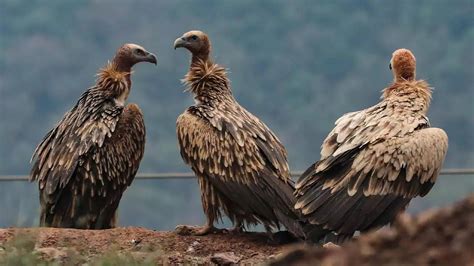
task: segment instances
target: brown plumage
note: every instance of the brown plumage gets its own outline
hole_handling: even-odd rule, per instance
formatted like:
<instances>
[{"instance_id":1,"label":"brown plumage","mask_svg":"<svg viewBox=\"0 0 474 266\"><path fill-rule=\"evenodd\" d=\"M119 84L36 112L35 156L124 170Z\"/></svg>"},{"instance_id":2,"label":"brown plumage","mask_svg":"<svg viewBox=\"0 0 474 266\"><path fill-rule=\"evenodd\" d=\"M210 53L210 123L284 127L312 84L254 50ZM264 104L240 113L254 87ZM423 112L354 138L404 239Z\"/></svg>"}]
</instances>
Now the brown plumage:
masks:
<instances>
[{"instance_id":1,"label":"brown plumage","mask_svg":"<svg viewBox=\"0 0 474 266\"><path fill-rule=\"evenodd\" d=\"M278 139L266 125L236 102L232 94L230 84L225 69L213 63L209 56L211 48L208 36L201 31L190 31L175 41L175 48L186 47L192 54L191 67L184 79L187 89L194 94L196 104L188 108L177 120L177 133L181 154L185 162L190 165L198 178L203 208L207 218L207 224L195 234L206 234L215 229L212 225L225 214L234 224L236 230L240 230L242 226L262 223L268 231L282 224L298 236L302 233L293 208L295 201L293 194L294 188L290 177L286 150Z\"/></svg>"},{"instance_id":2,"label":"brown plumage","mask_svg":"<svg viewBox=\"0 0 474 266\"><path fill-rule=\"evenodd\" d=\"M322 144L321 160L312 165L299 179L296 186L296 195L298 200L295 206L311 223L320 225L339 234L340 239L352 236L355 231L364 231L385 225L393 221L396 215L405 209L410 200L417 196L424 196L429 192L435 182L445 157L448 145L448 137L442 129L430 127L426 114L429 107L431 96L431 89L425 81L415 79L416 60L412 53L405 49L399 49L393 53L390 66L394 74L394 83L384 90L381 103L361 111L346 114L336 121L336 125Z\"/></svg>"},{"instance_id":3,"label":"brown plumage","mask_svg":"<svg viewBox=\"0 0 474 266\"><path fill-rule=\"evenodd\" d=\"M84 92L77 103L45 137L35 150L31 160L35 160L30 176L31 180L38 181L41 207L40 226L91 229L101 229L114 227L116 222L116 210L123 193L133 180L144 152L145 136L145 127L141 110L134 104L124 105L131 88L131 69L134 64L145 61L156 63L156 57L138 45L125 43L117 52L113 60L100 70L95 85Z\"/></svg>"}]
</instances>

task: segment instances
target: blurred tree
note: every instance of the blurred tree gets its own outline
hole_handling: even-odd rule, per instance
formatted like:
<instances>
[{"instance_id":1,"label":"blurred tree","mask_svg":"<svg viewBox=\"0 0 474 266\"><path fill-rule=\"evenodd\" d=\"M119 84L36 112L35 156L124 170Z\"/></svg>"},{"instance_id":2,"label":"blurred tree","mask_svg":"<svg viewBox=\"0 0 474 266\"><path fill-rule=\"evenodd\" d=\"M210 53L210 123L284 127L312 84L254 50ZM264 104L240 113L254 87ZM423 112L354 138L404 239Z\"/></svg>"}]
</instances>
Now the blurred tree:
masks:
<instances>
[{"instance_id":1,"label":"blurred tree","mask_svg":"<svg viewBox=\"0 0 474 266\"><path fill-rule=\"evenodd\" d=\"M189 56L183 53L173 53L172 42L185 31L199 29L206 31L214 42L215 61L229 68L234 93L241 104L265 121L288 148L290 167L295 170L305 168L319 158L319 147L336 119L347 112L361 109L376 103L382 89L391 82L391 73L387 67L393 49L404 47L411 49L418 58L418 77L425 79L435 88L430 117L432 125L443 128L449 133L450 145L445 167L474 167L474 121L473 117L474 87L474 5L473 0L397 1L390 2L370 1L250 1L102 1L32 1L2 0L0 7L0 174L22 174L30 172L29 160L34 148L46 133L76 101L85 87L93 84L95 72L123 42L136 42L158 54L158 68L143 68L134 75L130 101L138 103L144 111L148 133L146 152L140 171L189 171L179 156L175 134L175 119L192 101L190 96L182 93L183 87L179 81L187 71ZM143 182L134 183L126 193L120 212L123 224L134 224L159 228L171 228L176 222L187 223L202 219L196 181ZM33 224L36 216L37 200L35 185L0 183L0 226ZM453 198L460 197L456 192L474 191L473 179L466 178L453 188Z\"/></svg>"}]
</instances>

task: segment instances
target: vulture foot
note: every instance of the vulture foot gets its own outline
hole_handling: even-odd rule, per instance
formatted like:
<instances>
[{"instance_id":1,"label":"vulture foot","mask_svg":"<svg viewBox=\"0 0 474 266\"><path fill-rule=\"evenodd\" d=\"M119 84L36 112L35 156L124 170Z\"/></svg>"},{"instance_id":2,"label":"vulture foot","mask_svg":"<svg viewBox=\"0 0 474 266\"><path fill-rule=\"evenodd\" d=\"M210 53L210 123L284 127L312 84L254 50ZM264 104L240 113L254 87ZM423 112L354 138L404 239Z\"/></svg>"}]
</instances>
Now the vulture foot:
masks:
<instances>
[{"instance_id":1,"label":"vulture foot","mask_svg":"<svg viewBox=\"0 0 474 266\"><path fill-rule=\"evenodd\" d=\"M226 233L227 231L227 229L219 229L213 226L206 225L198 229L196 228L194 232L194 235L200 236L209 234Z\"/></svg>"},{"instance_id":2,"label":"vulture foot","mask_svg":"<svg viewBox=\"0 0 474 266\"><path fill-rule=\"evenodd\" d=\"M241 223L237 223L233 228L230 228L226 230L231 234L239 234L243 232L244 230L244 229Z\"/></svg>"},{"instance_id":3,"label":"vulture foot","mask_svg":"<svg viewBox=\"0 0 474 266\"><path fill-rule=\"evenodd\" d=\"M231 234L239 234L243 232L243 230L244 232L243 227L239 226L238 227L236 226L234 227L226 230Z\"/></svg>"},{"instance_id":4,"label":"vulture foot","mask_svg":"<svg viewBox=\"0 0 474 266\"><path fill-rule=\"evenodd\" d=\"M227 232L227 229L219 229L213 226L206 225L204 226L195 226L181 225L177 225L175 229L175 233L179 235L190 235L201 236L205 235L210 234L224 233Z\"/></svg>"}]
</instances>

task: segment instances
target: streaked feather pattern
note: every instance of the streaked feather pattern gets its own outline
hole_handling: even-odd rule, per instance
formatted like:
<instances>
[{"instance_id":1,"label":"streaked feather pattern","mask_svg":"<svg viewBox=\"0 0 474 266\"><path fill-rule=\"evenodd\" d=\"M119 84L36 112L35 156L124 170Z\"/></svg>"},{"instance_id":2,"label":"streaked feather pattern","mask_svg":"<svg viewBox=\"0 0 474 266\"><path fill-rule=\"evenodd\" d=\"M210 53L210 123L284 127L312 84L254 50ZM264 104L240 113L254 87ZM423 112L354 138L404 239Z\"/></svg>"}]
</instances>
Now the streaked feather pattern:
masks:
<instances>
[{"instance_id":1,"label":"streaked feather pattern","mask_svg":"<svg viewBox=\"0 0 474 266\"><path fill-rule=\"evenodd\" d=\"M321 159L313 165L301 176L296 185L297 202L295 206L311 223L322 225L328 229L344 235L351 235L358 230L362 231L385 225L393 220L396 214L403 210L413 197L426 195L434 185L447 151L448 137L442 129L431 128L426 115L431 97L431 91L427 83L421 80L412 80L395 83L385 90L380 103L364 110L347 114L338 119L334 128L322 144Z\"/></svg>"},{"instance_id":2,"label":"streaked feather pattern","mask_svg":"<svg viewBox=\"0 0 474 266\"><path fill-rule=\"evenodd\" d=\"M114 227L115 221L115 213L122 194L131 183L138 169L140 161L143 156L145 139L145 128L142 114L137 105L131 104L124 107L117 99L126 99L130 89L129 72L114 72L113 65L110 64L99 72L96 85L84 92L76 104L46 136L36 149L32 158L35 162L31 171L31 180L38 181L40 192L41 213L40 222L41 226L84 228L91 229L97 229Z\"/></svg>"},{"instance_id":3,"label":"streaked feather pattern","mask_svg":"<svg viewBox=\"0 0 474 266\"><path fill-rule=\"evenodd\" d=\"M251 224L262 223L269 227L277 227L281 224L285 225L290 231L301 233L297 217L294 212L293 184L290 178L286 150L277 138L265 124L238 104L232 95L225 69L209 61L199 60L192 64L191 68L184 80L188 90L194 93L197 104L188 108L177 120L177 133L181 154L186 163L190 165L197 176L200 186L204 211L211 220L220 219L222 212L237 224Z\"/></svg>"}]
</instances>

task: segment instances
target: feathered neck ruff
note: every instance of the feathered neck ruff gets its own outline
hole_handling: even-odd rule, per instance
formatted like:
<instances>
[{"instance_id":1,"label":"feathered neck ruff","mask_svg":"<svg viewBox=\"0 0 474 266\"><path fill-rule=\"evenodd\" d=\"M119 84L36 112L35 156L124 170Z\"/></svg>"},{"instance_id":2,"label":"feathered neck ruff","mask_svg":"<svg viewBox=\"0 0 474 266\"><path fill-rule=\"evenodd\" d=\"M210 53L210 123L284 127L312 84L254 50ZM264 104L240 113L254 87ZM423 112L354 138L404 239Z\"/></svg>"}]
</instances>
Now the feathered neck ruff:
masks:
<instances>
[{"instance_id":1,"label":"feathered neck ruff","mask_svg":"<svg viewBox=\"0 0 474 266\"><path fill-rule=\"evenodd\" d=\"M403 80L405 81L395 82L391 85L383 90L383 93L381 97L384 100L395 100L399 99L413 102L417 102L422 108L427 110L430 104L432 95L432 89L426 81L422 80Z\"/></svg>"},{"instance_id":2,"label":"feathered neck ruff","mask_svg":"<svg viewBox=\"0 0 474 266\"><path fill-rule=\"evenodd\" d=\"M109 62L107 65L100 69L97 75L97 79L96 84L98 88L109 92L111 97L127 97L131 86L130 76L132 72L130 71L123 71L117 70L116 66L113 62Z\"/></svg>"},{"instance_id":3,"label":"feathered neck ruff","mask_svg":"<svg viewBox=\"0 0 474 266\"><path fill-rule=\"evenodd\" d=\"M195 98L201 101L217 100L227 98L233 98L229 80L227 77L227 73L225 69L217 64L215 64L210 60L197 59L192 61L190 69L182 81L187 86L186 91L191 91L195 96Z\"/></svg>"}]
</instances>

